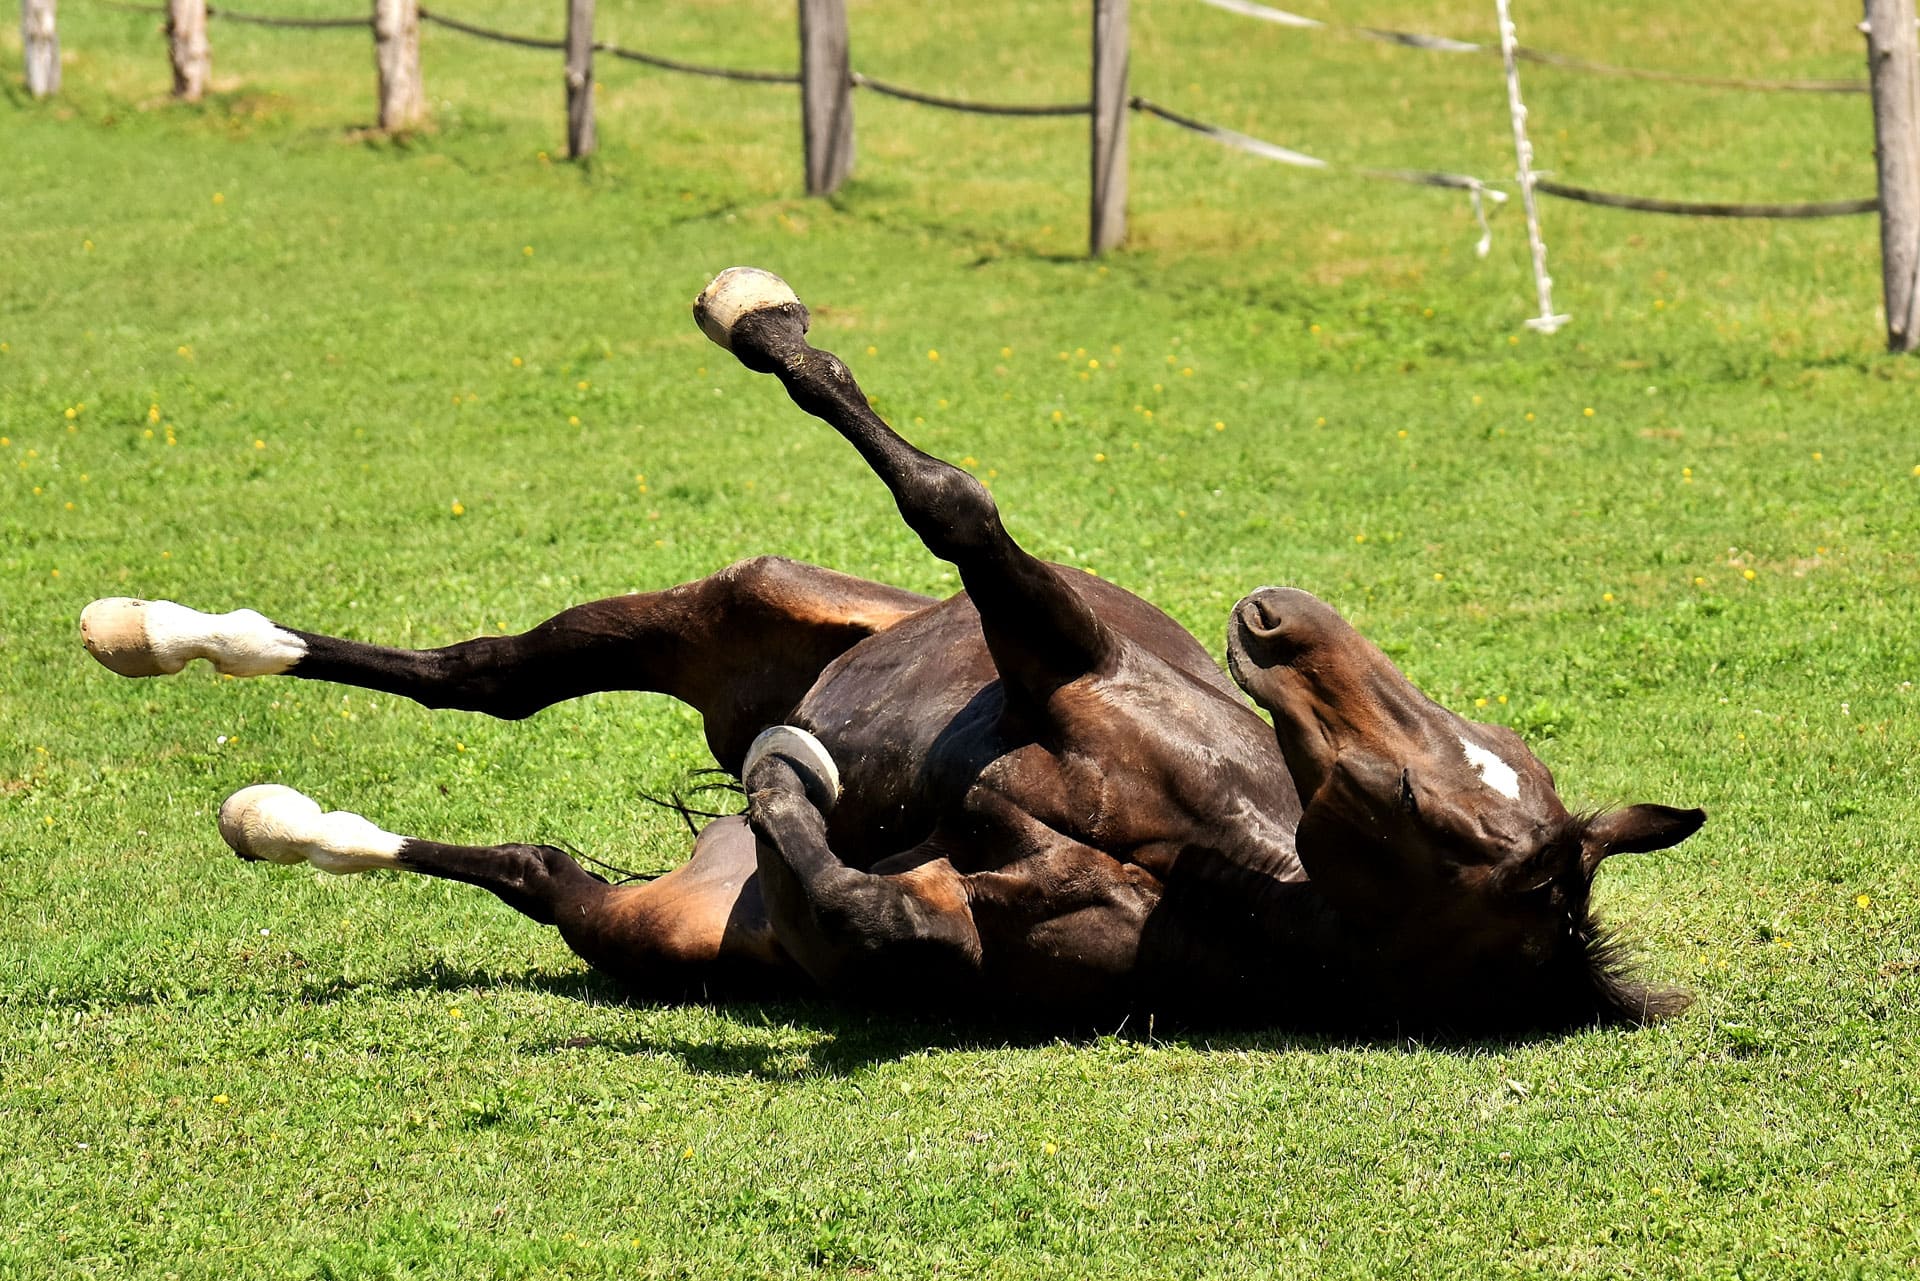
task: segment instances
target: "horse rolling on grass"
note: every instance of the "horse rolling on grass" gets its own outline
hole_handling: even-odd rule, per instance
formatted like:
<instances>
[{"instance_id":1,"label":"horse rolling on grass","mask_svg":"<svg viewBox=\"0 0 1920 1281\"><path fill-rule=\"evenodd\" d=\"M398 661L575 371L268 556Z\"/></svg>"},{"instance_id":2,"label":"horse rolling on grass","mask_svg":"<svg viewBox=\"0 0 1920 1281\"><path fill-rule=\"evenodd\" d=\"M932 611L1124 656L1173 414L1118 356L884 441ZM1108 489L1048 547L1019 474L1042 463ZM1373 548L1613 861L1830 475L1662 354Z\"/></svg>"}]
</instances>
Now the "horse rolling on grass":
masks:
<instances>
[{"instance_id":1,"label":"horse rolling on grass","mask_svg":"<svg viewBox=\"0 0 1920 1281\"><path fill-rule=\"evenodd\" d=\"M527 632L414 652L283 627L250 610L210 616L166 601L97 600L81 614L82 641L99 662L125 677L174 673L201 657L225 674L320 679L511 719L599 690L662 691L698 709L714 759L745 786L747 810L701 829L685 864L649 883L611 885L556 848L533 845L460 846L398 835L273 783L245 788L222 805L219 831L240 857L348 873L390 868L476 884L560 934L587 963L640 997L757 996L809 987L835 997L1075 1024L1128 1012L1318 1028L1389 1027L1491 1034L1653 1020L1686 1007L1687 994L1638 982L1589 907L1594 875L1610 855L1666 849L1699 829L1705 813L1646 804L1580 815L1565 808L1549 771L1508 728L1471 722L1431 702L1330 606L1301 590L1263 586L1235 604L1227 624L1228 680L1195 638L1147 602L1092 575L1031 557L1005 532L990 494L966 472L915 449L878 418L840 359L807 343L808 311L777 276L737 267L713 280L693 308L702 330L750 370L776 375L796 404L842 434L890 490L908 527L959 572L965 590L944 602L773 556L745 561L692 584L578 605Z\"/></svg>"}]
</instances>

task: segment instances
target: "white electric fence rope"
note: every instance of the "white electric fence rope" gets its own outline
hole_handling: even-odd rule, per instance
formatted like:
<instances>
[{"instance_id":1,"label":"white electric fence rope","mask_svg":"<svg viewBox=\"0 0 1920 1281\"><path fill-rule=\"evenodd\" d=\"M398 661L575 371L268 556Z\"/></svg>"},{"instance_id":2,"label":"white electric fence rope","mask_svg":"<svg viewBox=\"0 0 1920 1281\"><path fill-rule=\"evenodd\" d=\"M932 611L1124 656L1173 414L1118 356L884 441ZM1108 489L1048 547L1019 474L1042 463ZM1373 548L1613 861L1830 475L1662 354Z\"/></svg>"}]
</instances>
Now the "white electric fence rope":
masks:
<instances>
[{"instance_id":1,"label":"white electric fence rope","mask_svg":"<svg viewBox=\"0 0 1920 1281\"><path fill-rule=\"evenodd\" d=\"M1872 213L1880 207L1877 197L1797 203L1752 203L1672 200L1578 187L1536 176L1533 193L1604 207L1677 216L1755 219L1809 219ZM1247 0L1200 0L1211 7L1287 27L1326 30L1400 45L1456 53L1493 54L1493 46L1410 32L1329 23ZM1865 81L1754 81L1614 67L1515 45L1514 59L1607 74L1726 88L1845 92L1865 92ZM1091 114L1091 103L996 104L959 99L918 91L850 70L851 84L874 93L943 109L999 116L1077 116ZM1219 126L1186 117L1136 96L1128 106L1158 116L1227 145L1276 161L1332 171L1340 167ZM1467 190L1483 234L1475 250L1484 258L1491 243L1485 200L1504 201L1507 194L1467 175L1383 168L1353 168L1345 171L1370 178ZM593 51L664 70L736 81L792 85L802 81L798 73L705 66L596 41ZM475 37L541 51L564 51L566 41L493 30L422 8L418 20ZM243 13L208 4L207 17L270 27L360 29L372 27L370 17L304 18ZM101 8L166 16L167 5L123 0L94 0ZM50 7L55 0L30 0Z\"/></svg>"},{"instance_id":2,"label":"white electric fence rope","mask_svg":"<svg viewBox=\"0 0 1920 1281\"><path fill-rule=\"evenodd\" d=\"M1490 51L1484 45L1428 34L1330 23L1246 0L1201 0L1206 4L1221 10L1283 26L1304 29L1348 31L1374 40L1443 52L1481 53Z\"/></svg>"},{"instance_id":3,"label":"white electric fence rope","mask_svg":"<svg viewBox=\"0 0 1920 1281\"><path fill-rule=\"evenodd\" d=\"M1521 45L1513 51L1517 59L1579 72L1709 88L1771 92L1865 94L1869 90L1866 81L1853 79L1764 79L1711 75L1616 65ZM1419 32L1345 24L1315 19L1248 0L1199 0L1206 5L1227 12L1294 29L1328 31L1396 45L1439 52L1489 55L1499 52L1495 46Z\"/></svg>"},{"instance_id":4,"label":"white electric fence rope","mask_svg":"<svg viewBox=\"0 0 1920 1281\"><path fill-rule=\"evenodd\" d=\"M1137 95L1128 102L1130 107L1211 139L1222 145L1289 166L1341 173L1343 167L1314 156L1182 114ZM1370 179L1466 191L1481 235L1475 246L1476 255L1484 259L1490 251L1492 233L1485 202L1504 203L1508 195L1473 176L1448 172L1355 166L1343 171Z\"/></svg>"},{"instance_id":5,"label":"white electric fence rope","mask_svg":"<svg viewBox=\"0 0 1920 1281\"><path fill-rule=\"evenodd\" d=\"M1540 229L1535 198L1531 146L1526 129L1527 110L1522 100L1516 59L1517 33L1510 15L1509 0L1496 0L1503 58L1517 162L1517 172L1532 258L1540 315L1526 322L1527 327L1546 334L1555 333L1571 316L1554 314L1551 296L1552 281L1546 267L1546 249Z\"/></svg>"}]
</instances>

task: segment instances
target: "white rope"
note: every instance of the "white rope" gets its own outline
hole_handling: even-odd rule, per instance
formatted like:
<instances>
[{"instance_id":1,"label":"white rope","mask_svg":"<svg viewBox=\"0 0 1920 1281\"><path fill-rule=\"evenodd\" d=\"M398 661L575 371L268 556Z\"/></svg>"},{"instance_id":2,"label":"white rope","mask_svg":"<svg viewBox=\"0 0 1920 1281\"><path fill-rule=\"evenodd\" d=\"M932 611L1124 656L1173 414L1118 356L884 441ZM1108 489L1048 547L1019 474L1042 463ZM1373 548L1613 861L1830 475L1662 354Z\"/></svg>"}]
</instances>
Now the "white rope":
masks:
<instances>
[{"instance_id":1,"label":"white rope","mask_svg":"<svg viewBox=\"0 0 1920 1281\"><path fill-rule=\"evenodd\" d=\"M1546 249L1540 229L1535 196L1532 148L1526 130L1527 109L1522 101L1516 59L1517 33L1509 12L1509 0L1496 0L1517 164L1517 171L1531 252L1540 315L1525 322L1528 328L1547 334L1555 333L1571 316L1554 314L1551 296L1552 281L1546 270Z\"/></svg>"},{"instance_id":2,"label":"white rope","mask_svg":"<svg viewBox=\"0 0 1920 1281\"><path fill-rule=\"evenodd\" d=\"M1211 128L1212 136L1221 143L1277 162L1303 168L1327 169L1332 166L1325 160L1214 124Z\"/></svg>"},{"instance_id":3,"label":"white rope","mask_svg":"<svg viewBox=\"0 0 1920 1281\"><path fill-rule=\"evenodd\" d=\"M1325 22L1245 0L1202 0L1207 4L1222 10L1284 26L1306 29L1319 29L1328 26Z\"/></svg>"},{"instance_id":4,"label":"white rope","mask_svg":"<svg viewBox=\"0 0 1920 1281\"><path fill-rule=\"evenodd\" d=\"M1339 30L1390 43L1442 52L1475 53L1488 51L1483 45L1430 34L1333 24L1247 0L1200 0L1205 4L1224 11L1291 28Z\"/></svg>"},{"instance_id":5,"label":"white rope","mask_svg":"<svg viewBox=\"0 0 1920 1281\"><path fill-rule=\"evenodd\" d=\"M1343 166L1215 124L1181 114L1137 95L1129 102L1133 108L1205 136L1225 146L1296 167L1340 172ZM1504 203L1508 196L1473 176L1440 171L1366 167L1344 167L1344 171L1371 179L1467 191L1481 235L1475 246L1476 256L1486 258L1491 248L1491 229L1485 202Z\"/></svg>"}]
</instances>

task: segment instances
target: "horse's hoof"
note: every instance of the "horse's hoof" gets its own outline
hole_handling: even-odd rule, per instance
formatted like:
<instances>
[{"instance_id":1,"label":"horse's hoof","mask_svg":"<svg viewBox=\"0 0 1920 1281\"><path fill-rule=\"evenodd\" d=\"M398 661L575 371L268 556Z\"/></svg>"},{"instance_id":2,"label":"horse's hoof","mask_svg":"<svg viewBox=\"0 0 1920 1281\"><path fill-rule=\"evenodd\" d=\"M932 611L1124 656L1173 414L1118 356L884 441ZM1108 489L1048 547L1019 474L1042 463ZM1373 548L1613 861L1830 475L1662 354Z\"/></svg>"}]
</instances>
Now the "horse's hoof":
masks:
<instances>
[{"instance_id":1,"label":"horse's hoof","mask_svg":"<svg viewBox=\"0 0 1920 1281\"><path fill-rule=\"evenodd\" d=\"M359 815L342 811L322 812L317 803L292 788L274 783L250 786L230 796L221 808L217 822L223 839L242 860L271 862L286 865L309 863L320 870L338 875L396 866L405 838L386 832Z\"/></svg>"},{"instance_id":2,"label":"horse's hoof","mask_svg":"<svg viewBox=\"0 0 1920 1281\"><path fill-rule=\"evenodd\" d=\"M308 862L307 835L318 825L323 813L315 802L292 788L277 784L252 785L231 795L221 806L217 821L222 838L241 859L289 865Z\"/></svg>"},{"instance_id":3,"label":"horse's hoof","mask_svg":"<svg viewBox=\"0 0 1920 1281\"><path fill-rule=\"evenodd\" d=\"M763 730L752 743L746 756L740 775L743 782L760 761L771 754L789 763L800 777L810 800L823 813L831 809L838 799L842 785L837 766L823 744L809 732L791 725L776 725Z\"/></svg>"},{"instance_id":4,"label":"horse's hoof","mask_svg":"<svg viewBox=\"0 0 1920 1281\"><path fill-rule=\"evenodd\" d=\"M195 659L206 659L221 673L242 678L285 673L307 652L305 641L249 608L213 616L169 601L107 598L93 602L83 610L80 621L82 641L89 652L108 669L127 677L147 677L177 673Z\"/></svg>"},{"instance_id":5,"label":"horse's hoof","mask_svg":"<svg viewBox=\"0 0 1920 1281\"><path fill-rule=\"evenodd\" d=\"M120 597L96 600L84 608L80 617L81 640L88 652L109 670L126 677L148 677L175 673L184 666L184 659L171 665L156 652L149 639L147 624L150 601Z\"/></svg>"},{"instance_id":6,"label":"horse's hoof","mask_svg":"<svg viewBox=\"0 0 1920 1281\"><path fill-rule=\"evenodd\" d=\"M770 272L750 267L732 267L723 271L703 290L694 303L694 317L707 338L731 353L733 330L738 321L749 314L775 307L789 306L800 307L800 300L784 280Z\"/></svg>"}]
</instances>

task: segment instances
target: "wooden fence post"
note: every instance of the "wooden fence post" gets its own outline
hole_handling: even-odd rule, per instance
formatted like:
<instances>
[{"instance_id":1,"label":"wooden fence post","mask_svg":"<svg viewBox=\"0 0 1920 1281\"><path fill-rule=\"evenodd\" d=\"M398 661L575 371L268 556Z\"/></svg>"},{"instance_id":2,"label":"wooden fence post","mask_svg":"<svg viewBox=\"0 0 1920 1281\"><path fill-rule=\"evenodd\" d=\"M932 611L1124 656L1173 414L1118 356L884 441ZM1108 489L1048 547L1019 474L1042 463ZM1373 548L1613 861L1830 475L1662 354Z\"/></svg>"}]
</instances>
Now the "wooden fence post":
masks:
<instances>
[{"instance_id":1,"label":"wooden fence post","mask_svg":"<svg viewBox=\"0 0 1920 1281\"><path fill-rule=\"evenodd\" d=\"M1916 323L1916 300L1920 287L1920 59L1915 32L1916 0L1864 0L1878 168L1883 279L1888 350L1909 353L1920 347L1920 323Z\"/></svg>"},{"instance_id":2,"label":"wooden fence post","mask_svg":"<svg viewBox=\"0 0 1920 1281\"><path fill-rule=\"evenodd\" d=\"M21 24L25 78L30 96L41 98L54 94L60 86L60 53L57 33L56 0L21 0Z\"/></svg>"},{"instance_id":3,"label":"wooden fence post","mask_svg":"<svg viewBox=\"0 0 1920 1281\"><path fill-rule=\"evenodd\" d=\"M1091 188L1090 253L1097 257L1125 240L1128 179L1127 120L1129 109L1128 80L1128 0L1094 0L1092 47Z\"/></svg>"},{"instance_id":4,"label":"wooden fence post","mask_svg":"<svg viewBox=\"0 0 1920 1281\"><path fill-rule=\"evenodd\" d=\"M852 82L845 0L799 0L803 123L806 188L808 195L827 195L837 190L851 173L854 156Z\"/></svg>"},{"instance_id":5,"label":"wooden fence post","mask_svg":"<svg viewBox=\"0 0 1920 1281\"><path fill-rule=\"evenodd\" d=\"M597 147L593 97L594 91L593 65L595 0L569 0L565 58L565 72L568 127L568 157L578 159L593 153Z\"/></svg>"},{"instance_id":6,"label":"wooden fence post","mask_svg":"<svg viewBox=\"0 0 1920 1281\"><path fill-rule=\"evenodd\" d=\"M173 96L187 102L201 101L209 79L211 59L207 22L207 0L168 0L167 36L173 79Z\"/></svg>"},{"instance_id":7,"label":"wooden fence post","mask_svg":"<svg viewBox=\"0 0 1920 1281\"><path fill-rule=\"evenodd\" d=\"M420 69L418 0L372 0L379 99L378 128L387 133L403 132L423 124L425 116L424 90Z\"/></svg>"}]
</instances>

